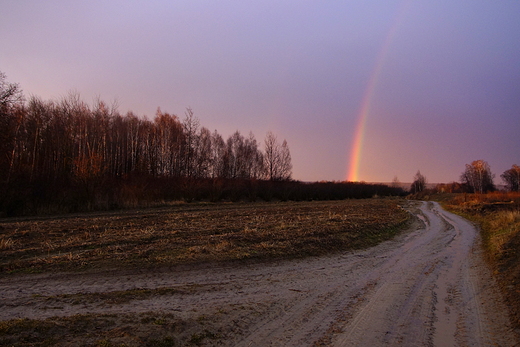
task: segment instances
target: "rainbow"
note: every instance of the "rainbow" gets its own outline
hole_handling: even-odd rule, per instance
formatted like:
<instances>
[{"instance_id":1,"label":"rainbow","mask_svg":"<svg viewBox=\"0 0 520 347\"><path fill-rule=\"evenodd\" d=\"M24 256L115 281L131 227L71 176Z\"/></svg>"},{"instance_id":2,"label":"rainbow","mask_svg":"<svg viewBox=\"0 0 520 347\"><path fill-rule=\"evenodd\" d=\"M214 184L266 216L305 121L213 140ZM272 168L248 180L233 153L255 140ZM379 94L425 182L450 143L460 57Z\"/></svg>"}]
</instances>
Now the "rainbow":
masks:
<instances>
[{"instance_id":1,"label":"rainbow","mask_svg":"<svg viewBox=\"0 0 520 347\"><path fill-rule=\"evenodd\" d=\"M365 134L365 128L370 109L370 105L375 93L376 86L382 70L390 45L401 22L406 8L407 8L411 1L406 1L402 6L395 20L386 37L382 47L377 57L375 66L372 72L364 94L362 100L360 109L358 113L358 120L350 153L350 158L346 180L349 181L359 181L359 172L362 155L362 150Z\"/></svg>"}]
</instances>

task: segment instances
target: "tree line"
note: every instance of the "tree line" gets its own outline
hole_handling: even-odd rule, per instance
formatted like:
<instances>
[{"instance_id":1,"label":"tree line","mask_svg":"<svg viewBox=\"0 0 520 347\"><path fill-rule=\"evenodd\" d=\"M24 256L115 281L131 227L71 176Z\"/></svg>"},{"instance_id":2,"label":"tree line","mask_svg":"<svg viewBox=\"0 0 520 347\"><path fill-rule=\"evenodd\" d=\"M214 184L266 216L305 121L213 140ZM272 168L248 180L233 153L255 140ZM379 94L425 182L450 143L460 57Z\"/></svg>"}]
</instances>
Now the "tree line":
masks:
<instances>
[{"instance_id":1,"label":"tree line","mask_svg":"<svg viewBox=\"0 0 520 347\"><path fill-rule=\"evenodd\" d=\"M18 84L7 82L5 74L0 72L0 190L0 213L11 215L36 212L44 206L67 206L69 210L82 210L139 205L143 200L180 199L206 199L214 201L225 199L257 198L259 189L263 199L274 197L284 199L294 195L295 187L291 182L292 170L291 154L286 140L279 141L275 134L268 132L263 143L263 150L253 134L246 136L237 131L225 140L216 130L212 132L201 124L190 107L182 118L158 109L153 119L140 118L130 111L123 115L116 108L98 99L92 107L82 101L78 94L72 93L58 101L45 101L35 96L25 99ZM360 188L349 189L350 198ZM307 185L299 191L311 191Z\"/></svg>"},{"instance_id":2,"label":"tree line","mask_svg":"<svg viewBox=\"0 0 520 347\"><path fill-rule=\"evenodd\" d=\"M497 189L493 181L495 176L491 171L490 165L484 160L475 160L470 164L466 164L464 172L461 174L460 181L467 192L474 193L482 193L495 191ZM511 168L503 172L500 176L505 184L506 190L513 192L518 192L520 187L520 166L513 164Z\"/></svg>"},{"instance_id":3,"label":"tree line","mask_svg":"<svg viewBox=\"0 0 520 347\"><path fill-rule=\"evenodd\" d=\"M130 112L123 116L100 100L92 109L73 94L59 102L43 101L33 96L27 103L14 108L2 115L2 145L1 180L8 183L17 177L27 178L31 181L42 180L55 182L72 179L82 181L89 181L105 175L117 177L133 174L144 174L156 177L227 178L282 180L290 180L292 167L289 148L285 139L281 145L271 131L265 138L266 152L262 152L252 132L246 139L238 130L226 140L217 131L211 132L200 124L189 108L183 121L174 115L158 110L153 120L141 119Z\"/></svg>"},{"instance_id":4,"label":"tree line","mask_svg":"<svg viewBox=\"0 0 520 347\"><path fill-rule=\"evenodd\" d=\"M446 184L439 184L435 190L449 192L482 193L497 191L494 181L495 176L492 172L490 166L486 160L475 160L470 163L465 165L465 169L460 176L460 182L454 182ZM520 166L513 164L511 168L503 172L500 176L505 184L505 188L511 192L520 192ZM411 194L420 193L426 189L426 177L418 171L414 177L410 190Z\"/></svg>"}]
</instances>

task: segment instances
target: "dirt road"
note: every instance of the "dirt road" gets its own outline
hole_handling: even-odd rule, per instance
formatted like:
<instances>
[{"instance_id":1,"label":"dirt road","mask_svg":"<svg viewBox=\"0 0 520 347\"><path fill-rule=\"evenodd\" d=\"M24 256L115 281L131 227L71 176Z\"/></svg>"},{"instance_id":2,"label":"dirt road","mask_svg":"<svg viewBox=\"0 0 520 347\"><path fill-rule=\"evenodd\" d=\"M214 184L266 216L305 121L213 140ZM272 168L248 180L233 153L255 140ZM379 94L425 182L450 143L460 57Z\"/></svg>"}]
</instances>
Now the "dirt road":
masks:
<instances>
[{"instance_id":1,"label":"dirt road","mask_svg":"<svg viewBox=\"0 0 520 347\"><path fill-rule=\"evenodd\" d=\"M217 266L179 267L154 271L109 271L86 274L48 274L9 276L0 279L0 320L22 317L41 318L79 314L166 312L186 320L207 317L208 328L219 332L219 336L204 340L207 345L248 346L311 346L315 345L352 346L513 346L518 343L510 327L506 311L495 284L482 259L477 231L469 222L440 208L438 204L423 202L409 209L420 218L414 228L392 240L366 250L325 257L280 262ZM130 300L113 300L125 293L139 290L147 295L132 296Z\"/></svg>"}]
</instances>

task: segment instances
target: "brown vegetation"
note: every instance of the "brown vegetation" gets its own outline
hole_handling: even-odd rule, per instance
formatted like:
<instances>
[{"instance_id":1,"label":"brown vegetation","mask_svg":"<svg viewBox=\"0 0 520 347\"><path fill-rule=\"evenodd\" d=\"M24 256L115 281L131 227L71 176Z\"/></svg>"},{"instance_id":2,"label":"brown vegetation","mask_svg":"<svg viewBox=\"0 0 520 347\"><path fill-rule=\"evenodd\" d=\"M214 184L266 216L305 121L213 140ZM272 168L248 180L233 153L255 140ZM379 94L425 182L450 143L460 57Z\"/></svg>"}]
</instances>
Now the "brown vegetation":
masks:
<instances>
[{"instance_id":1,"label":"brown vegetation","mask_svg":"<svg viewBox=\"0 0 520 347\"><path fill-rule=\"evenodd\" d=\"M102 347L121 346L145 346L156 347L179 346L200 346L209 341L221 339L223 335L232 333L234 327L228 327L218 333L213 333L220 317L231 314L238 319L243 319L254 310L250 307L229 308L229 311L220 311L209 317L200 316L196 319L179 318L177 315L154 312L137 314L76 315L68 317L56 317L43 320L21 319L16 319L0 322L0 345L5 346L70 346L74 345ZM255 312L259 310L256 306Z\"/></svg>"},{"instance_id":2,"label":"brown vegetation","mask_svg":"<svg viewBox=\"0 0 520 347\"><path fill-rule=\"evenodd\" d=\"M464 172L462 173L460 178L462 183L467 187L469 192L474 193L480 193L491 192L496 189L493 181L494 175L491 171L490 166L486 161L482 160L474 160L471 164L467 164Z\"/></svg>"},{"instance_id":3,"label":"brown vegetation","mask_svg":"<svg viewBox=\"0 0 520 347\"><path fill-rule=\"evenodd\" d=\"M516 327L520 329L520 193L513 193L496 192L484 194L463 194L435 195L433 199L442 200L446 208L480 224L484 245L488 259L500 284L511 312L511 316Z\"/></svg>"},{"instance_id":4,"label":"brown vegetation","mask_svg":"<svg viewBox=\"0 0 520 347\"><path fill-rule=\"evenodd\" d=\"M18 270L41 271L51 269L74 269L85 267L138 265L142 266L194 262L234 260L239 259L262 259L316 255L353 248L369 246L389 237L410 217L399 206L399 200L372 199L368 200L348 200L332 202L298 202L215 204L178 204L160 208L112 213L86 214L60 217L20 219L5 219L0 221L1 239L0 269L3 274Z\"/></svg>"}]
</instances>

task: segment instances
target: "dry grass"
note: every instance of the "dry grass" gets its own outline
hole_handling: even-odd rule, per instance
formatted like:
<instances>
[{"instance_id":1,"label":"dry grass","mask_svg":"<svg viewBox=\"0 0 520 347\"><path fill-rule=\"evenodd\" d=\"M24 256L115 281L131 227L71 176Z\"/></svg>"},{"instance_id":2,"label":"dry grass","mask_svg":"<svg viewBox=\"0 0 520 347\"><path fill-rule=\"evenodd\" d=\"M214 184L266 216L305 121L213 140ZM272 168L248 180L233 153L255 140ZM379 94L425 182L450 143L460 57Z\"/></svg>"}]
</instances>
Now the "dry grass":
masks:
<instances>
[{"instance_id":1,"label":"dry grass","mask_svg":"<svg viewBox=\"0 0 520 347\"><path fill-rule=\"evenodd\" d=\"M151 347L217 345L222 345L225 341L226 334L232 336L231 327L227 329L217 328L219 317L228 312L217 312L209 318L203 316L196 319L181 318L174 315L153 312L138 314L124 314L114 315L106 314L96 315L92 314L50 318L44 320L16 319L0 322L0 346L94 346L98 347L121 346L147 346ZM246 316L252 312L256 307L247 308L243 307L231 313L238 318Z\"/></svg>"},{"instance_id":2,"label":"dry grass","mask_svg":"<svg viewBox=\"0 0 520 347\"><path fill-rule=\"evenodd\" d=\"M476 222L481 226L481 232L487 257L498 279L503 291L515 325L520 330L520 193L501 193L497 192L488 194L463 194L453 195L450 200L443 202L448 209Z\"/></svg>"},{"instance_id":3,"label":"dry grass","mask_svg":"<svg viewBox=\"0 0 520 347\"><path fill-rule=\"evenodd\" d=\"M3 237L3 238L0 239L0 250L6 250L11 249L14 247L14 243L12 239Z\"/></svg>"},{"instance_id":4,"label":"dry grass","mask_svg":"<svg viewBox=\"0 0 520 347\"><path fill-rule=\"evenodd\" d=\"M486 230L490 230L488 237L488 246L490 247L490 251L494 254L500 255L502 253L507 251L507 245L520 231L520 211L497 211L485 221L486 226Z\"/></svg>"},{"instance_id":5,"label":"dry grass","mask_svg":"<svg viewBox=\"0 0 520 347\"><path fill-rule=\"evenodd\" d=\"M482 228L485 245L491 258L497 260L502 256L502 253L507 252L507 245L520 231L520 193L504 193L496 192L485 194L459 194L453 195L449 201L444 202L445 206L451 210L467 217L479 223Z\"/></svg>"},{"instance_id":6,"label":"dry grass","mask_svg":"<svg viewBox=\"0 0 520 347\"><path fill-rule=\"evenodd\" d=\"M409 218L409 214L400 208L400 200L371 199L338 201L218 204L179 204L161 208L105 213L73 215L49 218L7 219L0 220L0 273L16 271L39 271L110 266L176 264L189 262L222 261L242 259L263 259L317 255L342 250L369 246L393 236Z\"/></svg>"}]
</instances>

